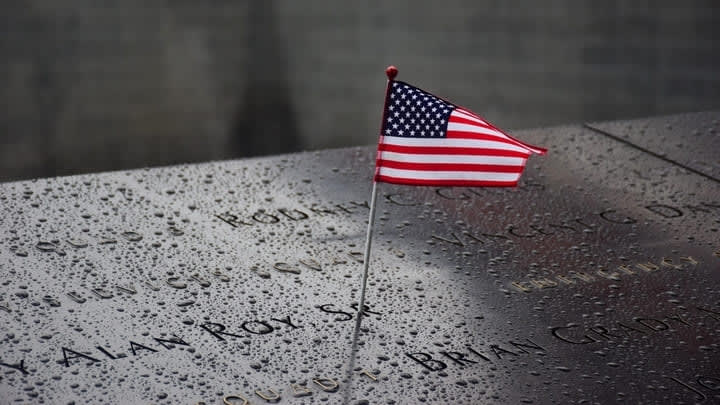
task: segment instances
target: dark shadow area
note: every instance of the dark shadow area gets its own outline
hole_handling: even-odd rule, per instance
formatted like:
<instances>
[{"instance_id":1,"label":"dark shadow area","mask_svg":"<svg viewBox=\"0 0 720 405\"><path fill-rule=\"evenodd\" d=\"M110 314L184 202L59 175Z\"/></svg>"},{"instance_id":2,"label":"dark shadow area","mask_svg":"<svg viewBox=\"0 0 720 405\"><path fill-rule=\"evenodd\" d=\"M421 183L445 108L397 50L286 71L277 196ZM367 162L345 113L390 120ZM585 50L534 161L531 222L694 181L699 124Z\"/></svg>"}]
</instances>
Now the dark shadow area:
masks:
<instances>
[{"instance_id":1,"label":"dark shadow area","mask_svg":"<svg viewBox=\"0 0 720 405\"><path fill-rule=\"evenodd\" d=\"M287 57L278 29L272 0L251 0L249 4L247 19L247 38L246 49L247 55L246 84L234 122L230 139L231 149L240 157L254 156L297 151L301 145L289 87Z\"/></svg>"}]
</instances>

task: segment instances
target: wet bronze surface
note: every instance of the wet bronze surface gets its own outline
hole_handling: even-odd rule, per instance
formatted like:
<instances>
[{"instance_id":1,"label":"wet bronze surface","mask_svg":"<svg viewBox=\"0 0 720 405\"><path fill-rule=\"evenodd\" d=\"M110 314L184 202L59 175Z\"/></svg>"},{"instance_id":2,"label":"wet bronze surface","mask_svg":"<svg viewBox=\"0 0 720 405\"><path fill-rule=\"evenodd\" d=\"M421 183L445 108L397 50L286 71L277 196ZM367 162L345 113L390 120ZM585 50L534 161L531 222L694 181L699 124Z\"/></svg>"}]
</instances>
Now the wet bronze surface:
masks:
<instances>
[{"instance_id":1,"label":"wet bronze surface","mask_svg":"<svg viewBox=\"0 0 720 405\"><path fill-rule=\"evenodd\" d=\"M548 156L531 159L518 189L487 189L412 187L381 184L365 316L358 328L356 313L362 267L361 260L374 160L374 147L331 150L274 157L0 184L0 247L1 295L0 403L17 403L266 403L604 403L621 400L633 403L711 403L720 400L720 191L715 153L717 114L704 113L636 121L569 126L517 132L518 138L549 148ZM668 147L650 138L659 127Z\"/></svg>"}]
</instances>

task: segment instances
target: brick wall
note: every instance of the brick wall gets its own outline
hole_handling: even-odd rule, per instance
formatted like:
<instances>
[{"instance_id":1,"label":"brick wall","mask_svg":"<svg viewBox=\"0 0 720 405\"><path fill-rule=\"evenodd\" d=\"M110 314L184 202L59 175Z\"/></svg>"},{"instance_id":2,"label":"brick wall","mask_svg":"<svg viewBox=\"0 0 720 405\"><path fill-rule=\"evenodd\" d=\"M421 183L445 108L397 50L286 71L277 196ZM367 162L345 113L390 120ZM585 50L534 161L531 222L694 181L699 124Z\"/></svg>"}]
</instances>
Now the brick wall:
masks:
<instances>
[{"instance_id":1,"label":"brick wall","mask_svg":"<svg viewBox=\"0 0 720 405\"><path fill-rule=\"evenodd\" d=\"M398 65L401 78L479 112L503 128L516 128L720 108L720 16L714 1L627 1L553 0L542 2L483 0L337 2L332 0L217 0L200 2L192 0L4 0L0 10L0 180L168 164L348 145L373 143L378 129L386 64Z\"/></svg>"}]
</instances>

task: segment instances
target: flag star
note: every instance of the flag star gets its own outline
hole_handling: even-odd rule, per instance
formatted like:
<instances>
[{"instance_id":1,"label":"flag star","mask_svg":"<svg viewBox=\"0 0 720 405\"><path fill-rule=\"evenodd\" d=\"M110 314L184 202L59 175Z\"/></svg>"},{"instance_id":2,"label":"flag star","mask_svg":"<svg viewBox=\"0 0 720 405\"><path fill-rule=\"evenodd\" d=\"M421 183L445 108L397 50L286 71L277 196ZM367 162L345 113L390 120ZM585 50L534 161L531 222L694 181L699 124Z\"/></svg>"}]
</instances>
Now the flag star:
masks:
<instances>
[{"instance_id":1,"label":"flag star","mask_svg":"<svg viewBox=\"0 0 720 405\"><path fill-rule=\"evenodd\" d=\"M398 134L401 135L403 135L403 130L398 130Z\"/></svg>"},{"instance_id":2,"label":"flag star","mask_svg":"<svg viewBox=\"0 0 720 405\"><path fill-rule=\"evenodd\" d=\"M416 135L415 134L415 131L412 131L411 129L410 134L412 136Z\"/></svg>"},{"instance_id":3,"label":"flag star","mask_svg":"<svg viewBox=\"0 0 720 405\"><path fill-rule=\"evenodd\" d=\"M399 112L395 112L392 114L396 117L398 117L400 113Z\"/></svg>"},{"instance_id":4,"label":"flag star","mask_svg":"<svg viewBox=\"0 0 720 405\"><path fill-rule=\"evenodd\" d=\"M442 115L443 114L440 113L436 114L436 118L440 118Z\"/></svg>"},{"instance_id":5,"label":"flag star","mask_svg":"<svg viewBox=\"0 0 720 405\"><path fill-rule=\"evenodd\" d=\"M392 132L392 130L388 128L388 129L385 130L386 135L390 135Z\"/></svg>"},{"instance_id":6,"label":"flag star","mask_svg":"<svg viewBox=\"0 0 720 405\"><path fill-rule=\"evenodd\" d=\"M405 99L406 98L406 94L404 93L402 93L401 96L402 99Z\"/></svg>"},{"instance_id":7,"label":"flag star","mask_svg":"<svg viewBox=\"0 0 720 405\"><path fill-rule=\"evenodd\" d=\"M393 105L390 105L388 108L389 111L393 111L394 107Z\"/></svg>"},{"instance_id":8,"label":"flag star","mask_svg":"<svg viewBox=\"0 0 720 405\"><path fill-rule=\"evenodd\" d=\"M439 126L437 124L435 127L436 130L439 130Z\"/></svg>"},{"instance_id":9,"label":"flag star","mask_svg":"<svg viewBox=\"0 0 720 405\"><path fill-rule=\"evenodd\" d=\"M440 124L444 124L445 122L445 120L440 120Z\"/></svg>"},{"instance_id":10,"label":"flag star","mask_svg":"<svg viewBox=\"0 0 720 405\"><path fill-rule=\"evenodd\" d=\"M417 99L419 97L415 94L413 94L412 97L413 100Z\"/></svg>"},{"instance_id":11,"label":"flag star","mask_svg":"<svg viewBox=\"0 0 720 405\"><path fill-rule=\"evenodd\" d=\"M400 109L401 111L405 111L406 106L405 108L405 106L401 106Z\"/></svg>"},{"instance_id":12,"label":"flag star","mask_svg":"<svg viewBox=\"0 0 720 405\"><path fill-rule=\"evenodd\" d=\"M431 124L435 124L435 119L431 119L430 122Z\"/></svg>"},{"instance_id":13,"label":"flag star","mask_svg":"<svg viewBox=\"0 0 720 405\"><path fill-rule=\"evenodd\" d=\"M411 129L409 128L411 127L407 124L403 127L407 130Z\"/></svg>"},{"instance_id":14,"label":"flag star","mask_svg":"<svg viewBox=\"0 0 720 405\"><path fill-rule=\"evenodd\" d=\"M392 122L393 118L392 117L388 117L387 120L388 123Z\"/></svg>"},{"instance_id":15,"label":"flag star","mask_svg":"<svg viewBox=\"0 0 720 405\"><path fill-rule=\"evenodd\" d=\"M399 121L400 123L404 123L405 121L405 119L404 118L400 118Z\"/></svg>"},{"instance_id":16,"label":"flag star","mask_svg":"<svg viewBox=\"0 0 720 405\"><path fill-rule=\"evenodd\" d=\"M437 111L437 108L435 107L433 107L431 111L433 112Z\"/></svg>"},{"instance_id":17,"label":"flag star","mask_svg":"<svg viewBox=\"0 0 720 405\"><path fill-rule=\"evenodd\" d=\"M413 105L410 109L410 110L414 112L416 109Z\"/></svg>"},{"instance_id":18,"label":"flag star","mask_svg":"<svg viewBox=\"0 0 720 405\"><path fill-rule=\"evenodd\" d=\"M393 129L397 129L399 125L397 124L393 124L392 127L393 125Z\"/></svg>"}]
</instances>

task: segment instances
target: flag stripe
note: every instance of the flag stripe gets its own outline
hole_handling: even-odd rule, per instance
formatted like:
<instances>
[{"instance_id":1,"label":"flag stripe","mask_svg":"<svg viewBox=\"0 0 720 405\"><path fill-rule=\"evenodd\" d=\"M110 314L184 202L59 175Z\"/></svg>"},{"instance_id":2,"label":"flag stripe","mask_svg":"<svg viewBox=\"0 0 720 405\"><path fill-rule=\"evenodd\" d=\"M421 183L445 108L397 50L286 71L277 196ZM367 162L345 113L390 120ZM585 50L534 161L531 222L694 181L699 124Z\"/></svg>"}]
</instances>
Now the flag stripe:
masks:
<instances>
[{"instance_id":1,"label":"flag stripe","mask_svg":"<svg viewBox=\"0 0 720 405\"><path fill-rule=\"evenodd\" d=\"M521 173L489 172L455 171L436 171L416 170L398 169L380 166L379 176L386 176L398 178L410 178L430 180L459 180L482 181L517 181Z\"/></svg>"},{"instance_id":2,"label":"flag stripe","mask_svg":"<svg viewBox=\"0 0 720 405\"><path fill-rule=\"evenodd\" d=\"M460 114L453 112L450 118L450 122L462 123L477 126L481 126L486 128L490 128L490 126L486 124L479 122L479 121L467 118Z\"/></svg>"},{"instance_id":3,"label":"flag stripe","mask_svg":"<svg viewBox=\"0 0 720 405\"><path fill-rule=\"evenodd\" d=\"M515 142L513 142L503 133L499 131L492 129L480 126L469 124L457 123L452 121L452 120L448 123L447 132L449 138L452 133L453 135L457 134L470 136L470 134L481 134L495 137L495 139L510 143L515 144ZM453 137L459 137L458 135Z\"/></svg>"},{"instance_id":4,"label":"flag stripe","mask_svg":"<svg viewBox=\"0 0 720 405\"><path fill-rule=\"evenodd\" d=\"M390 176L380 175L375 178L378 181L389 183L407 185L430 186L458 186L473 187L477 186L488 187L515 187L519 181L482 181L460 180L429 180L410 178L399 178Z\"/></svg>"},{"instance_id":5,"label":"flag stripe","mask_svg":"<svg viewBox=\"0 0 720 405\"><path fill-rule=\"evenodd\" d=\"M420 163L462 163L492 165L499 165L522 166L527 160L523 157L491 156L485 155L474 155L470 154L466 155L458 154L422 154L400 153L385 151L380 151L379 159L386 161L411 162Z\"/></svg>"},{"instance_id":6,"label":"flag stripe","mask_svg":"<svg viewBox=\"0 0 720 405\"><path fill-rule=\"evenodd\" d=\"M446 147L469 148L475 148L495 150L523 152L527 154L531 153L527 149L506 141L496 141L468 139L428 138L416 138L392 136L386 136L381 140L384 144L389 145L419 147Z\"/></svg>"},{"instance_id":7,"label":"flag stripe","mask_svg":"<svg viewBox=\"0 0 720 405\"><path fill-rule=\"evenodd\" d=\"M485 122L484 122L473 117L468 116L459 112L456 109L451 115L451 120L455 122L465 123L467 124L483 126L491 129L491 126Z\"/></svg>"},{"instance_id":8,"label":"flag stripe","mask_svg":"<svg viewBox=\"0 0 720 405\"><path fill-rule=\"evenodd\" d=\"M516 144L505 137L501 138L500 136L483 133L474 132L456 131L447 131L447 139L468 139L479 140L496 141L503 142L507 144L516 145ZM527 153L531 153L529 149L524 148Z\"/></svg>"},{"instance_id":9,"label":"flag stripe","mask_svg":"<svg viewBox=\"0 0 720 405\"><path fill-rule=\"evenodd\" d=\"M527 158L530 153L511 150L476 148L469 147L467 148L439 146L409 146L395 145L384 143L380 143L378 147L379 151L387 151L410 154L439 154L480 155L493 156L516 157Z\"/></svg>"},{"instance_id":10,"label":"flag stripe","mask_svg":"<svg viewBox=\"0 0 720 405\"><path fill-rule=\"evenodd\" d=\"M423 163L407 162L388 160L378 160L378 164L385 168L404 169L422 171L439 171L458 172L462 171L471 172L487 172L510 173L521 173L524 166L500 165L472 164L464 163Z\"/></svg>"}]
</instances>

